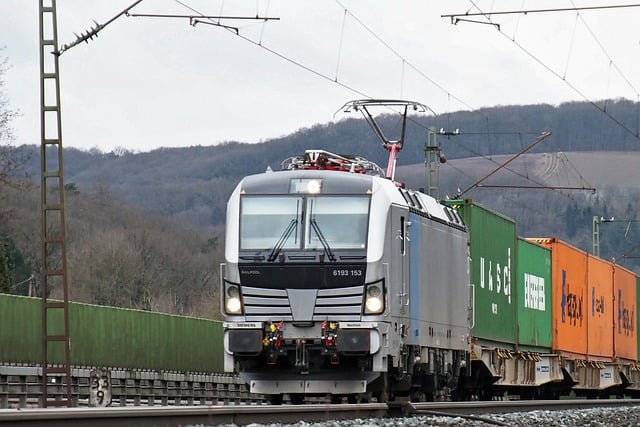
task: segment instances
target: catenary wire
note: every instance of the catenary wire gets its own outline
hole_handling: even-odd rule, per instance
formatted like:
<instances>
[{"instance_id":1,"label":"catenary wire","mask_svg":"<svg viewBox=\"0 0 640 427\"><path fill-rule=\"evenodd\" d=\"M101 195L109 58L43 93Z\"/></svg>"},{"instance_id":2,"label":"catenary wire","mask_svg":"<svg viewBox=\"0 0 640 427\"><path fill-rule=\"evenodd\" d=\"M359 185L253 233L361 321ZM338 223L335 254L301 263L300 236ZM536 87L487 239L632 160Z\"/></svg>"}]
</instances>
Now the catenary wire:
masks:
<instances>
[{"instance_id":1,"label":"catenary wire","mask_svg":"<svg viewBox=\"0 0 640 427\"><path fill-rule=\"evenodd\" d=\"M359 90L338 80L326 75L263 44L255 41L239 33L234 32L232 33L248 42L264 49L280 58L320 77L326 80L337 84L346 89L371 100L370 96ZM352 17L387 48L422 76L444 92L451 96L464 105L473 110L473 108L452 94L408 61L403 57L387 43L367 26L363 22L347 9L337 0L336 1L345 11L345 17L347 13ZM545 188L544 184L536 181L531 178L509 169L510 168L503 168ZM175 1L193 12L204 16L202 13L188 5L184 1L176 0ZM487 123L487 137L489 138L492 133L489 128L489 118L479 110L475 111L483 116ZM500 164L483 154L475 153L480 157L484 158L498 165ZM421 127L427 129L427 126L410 118L409 119Z\"/></svg>"},{"instance_id":2,"label":"catenary wire","mask_svg":"<svg viewBox=\"0 0 640 427\"><path fill-rule=\"evenodd\" d=\"M577 12L578 17L582 22L603 53L609 61L609 74L608 79L610 79L610 74L612 66L623 79L627 84L635 93L637 95L639 95L639 92L626 75L622 71L618 66L606 49L600 40L586 21L580 12ZM575 8L574 0L571 0L572 6L573 4ZM610 83L608 81L607 85Z\"/></svg>"},{"instance_id":3,"label":"catenary wire","mask_svg":"<svg viewBox=\"0 0 640 427\"><path fill-rule=\"evenodd\" d=\"M603 108L598 105L588 97L573 84L564 78L557 72L527 49L521 44L500 29L499 25L494 25L501 35L505 37L515 45L528 56L548 71L561 80L588 103L605 115L628 133L640 141L640 135L637 130L636 133L626 125ZM493 24L491 17L492 13L483 12L474 0L469 0L473 7L479 11L481 15L483 15L488 22Z\"/></svg>"}]
</instances>

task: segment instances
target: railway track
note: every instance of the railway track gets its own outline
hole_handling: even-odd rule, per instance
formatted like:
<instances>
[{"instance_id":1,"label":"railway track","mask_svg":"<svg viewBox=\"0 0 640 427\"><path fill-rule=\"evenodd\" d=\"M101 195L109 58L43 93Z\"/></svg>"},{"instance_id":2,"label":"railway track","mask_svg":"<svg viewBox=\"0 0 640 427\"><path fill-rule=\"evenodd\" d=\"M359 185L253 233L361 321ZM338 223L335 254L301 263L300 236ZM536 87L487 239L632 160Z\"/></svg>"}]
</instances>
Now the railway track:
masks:
<instances>
[{"instance_id":1,"label":"railway track","mask_svg":"<svg viewBox=\"0 0 640 427\"><path fill-rule=\"evenodd\" d=\"M536 410L556 410L581 409L599 407L615 407L636 406L640 405L640 399L603 399L599 400L583 399L573 399L571 400L525 400L501 401L446 402L407 403L404 413L411 415L435 413L437 412L456 415L501 413L524 412Z\"/></svg>"},{"instance_id":2,"label":"railway track","mask_svg":"<svg viewBox=\"0 0 640 427\"><path fill-rule=\"evenodd\" d=\"M347 404L267 405L232 405L171 407L167 406L145 407L73 408L38 409L14 409L0 410L0 425L40 427L77 426L128 426L145 427L199 425L203 426L263 424L275 423L318 422L333 420L349 420L356 419L422 416L459 417L474 420L484 424L506 425L489 418L485 414L501 414L545 410L549 411L601 407L616 407L620 408L640 406L640 399L620 399L616 400L503 401L481 402L445 402L381 404L377 403L355 404Z\"/></svg>"},{"instance_id":3,"label":"railway track","mask_svg":"<svg viewBox=\"0 0 640 427\"><path fill-rule=\"evenodd\" d=\"M146 427L196 425L213 425L226 424L245 425L253 423L281 423L296 422L300 420L317 421L362 418L380 418L386 416L389 408L386 404L369 403L371 404L336 405L324 404L294 405L234 405L167 407L119 407L97 408L67 408L45 409L0 410L0 425L39 427L88 426L96 427L107 426L127 426Z\"/></svg>"}]
</instances>

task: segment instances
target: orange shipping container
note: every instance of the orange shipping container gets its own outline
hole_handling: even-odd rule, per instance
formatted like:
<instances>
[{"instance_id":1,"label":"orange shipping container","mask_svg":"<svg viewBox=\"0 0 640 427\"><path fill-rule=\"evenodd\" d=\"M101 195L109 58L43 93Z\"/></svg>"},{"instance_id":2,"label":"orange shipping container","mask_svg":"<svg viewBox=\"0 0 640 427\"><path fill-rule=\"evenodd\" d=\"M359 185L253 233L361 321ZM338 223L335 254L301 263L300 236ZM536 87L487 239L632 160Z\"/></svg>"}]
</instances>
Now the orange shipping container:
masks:
<instances>
[{"instance_id":1,"label":"orange shipping container","mask_svg":"<svg viewBox=\"0 0 640 427\"><path fill-rule=\"evenodd\" d=\"M638 352L637 346L636 313L637 308L636 287L636 278L634 273L618 265L613 265L614 279L614 300L615 304L614 315L614 353L616 357L631 360L637 360Z\"/></svg>"},{"instance_id":2,"label":"orange shipping container","mask_svg":"<svg viewBox=\"0 0 640 427\"><path fill-rule=\"evenodd\" d=\"M545 238L543 239L528 239L551 249L552 269L552 349L564 353L569 353L575 356L586 358L587 350L587 282L586 278L587 270L587 253L555 238Z\"/></svg>"},{"instance_id":3,"label":"orange shipping container","mask_svg":"<svg viewBox=\"0 0 640 427\"><path fill-rule=\"evenodd\" d=\"M613 357L614 348L613 331L613 320L612 313L614 312L613 297L613 265L609 262L603 260L588 254L587 269L587 289L589 297L587 308L587 318L588 338L587 351L589 355L609 359Z\"/></svg>"}]
</instances>

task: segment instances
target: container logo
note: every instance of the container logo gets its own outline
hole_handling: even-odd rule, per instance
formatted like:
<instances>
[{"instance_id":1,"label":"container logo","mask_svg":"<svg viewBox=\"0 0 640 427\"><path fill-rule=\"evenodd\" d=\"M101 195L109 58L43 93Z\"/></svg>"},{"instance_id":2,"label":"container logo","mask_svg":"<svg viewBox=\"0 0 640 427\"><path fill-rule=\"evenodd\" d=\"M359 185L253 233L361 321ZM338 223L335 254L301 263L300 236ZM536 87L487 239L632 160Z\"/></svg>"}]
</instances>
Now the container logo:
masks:
<instances>
[{"instance_id":1,"label":"container logo","mask_svg":"<svg viewBox=\"0 0 640 427\"><path fill-rule=\"evenodd\" d=\"M537 371L543 373L549 373L550 370L549 365L542 365L538 367L537 366Z\"/></svg>"},{"instance_id":2,"label":"container logo","mask_svg":"<svg viewBox=\"0 0 640 427\"><path fill-rule=\"evenodd\" d=\"M634 316L635 316L633 304L631 308L632 309L626 308L623 300L623 296L622 289L618 289L618 310L617 316L618 328L618 333L627 336L633 336L634 334L635 325Z\"/></svg>"},{"instance_id":3,"label":"container logo","mask_svg":"<svg viewBox=\"0 0 640 427\"><path fill-rule=\"evenodd\" d=\"M507 248L507 265L501 266L501 263L495 263L490 259L487 263L484 257L480 257L480 287L483 289L487 288L489 292L494 292L497 294L504 294L507 298L508 304L511 304L511 248Z\"/></svg>"},{"instance_id":4,"label":"container logo","mask_svg":"<svg viewBox=\"0 0 640 427\"><path fill-rule=\"evenodd\" d=\"M599 317L605 314L605 301L603 295L596 297L595 292L595 287L592 287L591 304L592 317L595 317L597 312Z\"/></svg>"},{"instance_id":5,"label":"container logo","mask_svg":"<svg viewBox=\"0 0 640 427\"><path fill-rule=\"evenodd\" d=\"M525 288L524 297L524 307L535 310L544 311L546 310L545 299L545 281L543 277L539 277L529 273L524 273L524 284Z\"/></svg>"},{"instance_id":6,"label":"container logo","mask_svg":"<svg viewBox=\"0 0 640 427\"><path fill-rule=\"evenodd\" d=\"M562 300L561 298L562 323L566 323L568 317L570 326L575 326L579 324L582 328L583 314L583 299L582 295L579 296L571 292L570 285L567 280L566 274L567 274L566 270L562 270Z\"/></svg>"}]
</instances>

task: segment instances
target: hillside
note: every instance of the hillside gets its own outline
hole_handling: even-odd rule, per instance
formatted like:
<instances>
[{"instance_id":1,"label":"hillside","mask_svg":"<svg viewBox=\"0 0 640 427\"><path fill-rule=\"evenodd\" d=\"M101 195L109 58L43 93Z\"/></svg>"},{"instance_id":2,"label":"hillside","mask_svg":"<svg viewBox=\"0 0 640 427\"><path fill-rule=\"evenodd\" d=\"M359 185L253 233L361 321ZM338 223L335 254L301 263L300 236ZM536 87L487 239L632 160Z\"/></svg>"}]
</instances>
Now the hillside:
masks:
<instances>
[{"instance_id":1,"label":"hillside","mask_svg":"<svg viewBox=\"0 0 640 427\"><path fill-rule=\"evenodd\" d=\"M357 154L386 166L386 155L375 135L363 119L349 118L335 123L318 125L300 130L290 135L256 144L233 142L208 147L205 141L193 141L194 146L182 148L160 148L151 152L137 153L121 147L110 153L65 149L65 183L75 183L81 192L106 191L126 203L160 215L182 218L200 227L220 225L224 222L224 202L235 185L244 175L262 172L268 167L277 169L284 158L302 153L307 149L321 149L343 154ZM423 162L427 128L460 129L460 135L451 137L439 136L438 142L449 160L516 153L524 149L543 131L550 130L553 134L527 153L610 151L640 151L640 140L600 113L589 103L567 103L556 107L550 105L504 106L482 109L478 111L462 111L434 117L413 117L407 124L406 141L397 163L401 166ZM637 129L638 117L637 105L631 101L619 100L608 104L610 113L633 129ZM381 126L388 136L395 135L399 125L398 116L380 116ZM29 168L34 177L39 175L39 146L24 147L31 152L32 158ZM469 185L475 180L478 175L470 174ZM591 186L601 186L596 179ZM464 182L454 184L464 189Z\"/></svg>"},{"instance_id":2,"label":"hillside","mask_svg":"<svg viewBox=\"0 0 640 427\"><path fill-rule=\"evenodd\" d=\"M626 152L596 151L584 152L526 154L519 157L464 194L463 198L471 198L499 212L516 219L520 236L558 237L591 253L593 242L592 230L594 216L608 218L637 220L640 216L640 152ZM460 191L464 191L511 159L512 155L500 155L489 158L469 158L449 161L440 167L440 198L454 197ZM601 256L606 259L616 259L626 267L640 271L640 225L634 222L621 222L601 224ZM426 188L426 169L424 164L399 167L397 178L415 188Z\"/></svg>"},{"instance_id":3,"label":"hillside","mask_svg":"<svg viewBox=\"0 0 640 427\"><path fill-rule=\"evenodd\" d=\"M69 294L71 300L90 303L213 318L219 317L218 262L211 262L223 258L222 229L213 234L207 234L193 226L175 219L163 217L126 205L104 193L85 194L66 191L66 238ZM13 266L12 279L15 293L25 295L29 293L27 278L32 274L38 279L41 266L40 255L40 196L38 187L4 188L2 200L10 210L2 209L1 237L8 238L8 265ZM61 289L52 288L51 297L62 298Z\"/></svg>"},{"instance_id":4,"label":"hillside","mask_svg":"<svg viewBox=\"0 0 640 427\"><path fill-rule=\"evenodd\" d=\"M593 188L599 193L611 188L631 190L640 188L640 152L590 151L588 152L560 152L525 154L518 157L484 181L469 194L477 195L484 190L489 190L491 185L518 185L536 187L562 187ZM441 196L456 194L458 188L464 190L512 159L514 155L499 155L488 157L474 157L450 160L440 165ZM424 187L426 180L426 166L421 163L398 167L398 177L409 185L415 187Z\"/></svg>"},{"instance_id":5,"label":"hillside","mask_svg":"<svg viewBox=\"0 0 640 427\"><path fill-rule=\"evenodd\" d=\"M318 125L278 139L256 144L228 143L216 146L195 146L184 148L161 148L144 154L122 149L107 153L68 148L64 151L69 263L73 300L214 317L218 315L216 281L219 263L223 261L224 215L228 196L243 175L262 172L269 166L276 170L283 159L312 148L363 156L386 167L386 153L363 120L349 119L334 124ZM478 120L478 112L459 112L447 117L433 117L429 125L446 120L460 125L469 135L437 138L449 161L440 165L440 198L450 197L469 189L462 195L515 219L521 236L558 237L586 251L591 251L593 217L632 219L640 218L640 141L592 114L587 105L576 103L559 106L523 106L487 108L481 114L494 116L495 129L513 129L517 124L521 133L488 135L475 130L486 129L487 121ZM33 181L30 189L0 191L1 207L9 207L7 220L0 224L0 232L9 238L11 251L23 277L33 270L38 278L39 240L39 146L23 146L20 153L31 157L26 169ZM640 223L604 223L601 228L601 256L640 272ZM398 161L397 179L414 188L427 188L424 155L425 128L410 128ZM520 156L477 186L472 186L531 143L543 128L555 133L532 151ZM633 103L612 103L612 108L635 107ZM394 117L383 117L392 123Z\"/></svg>"}]
</instances>

